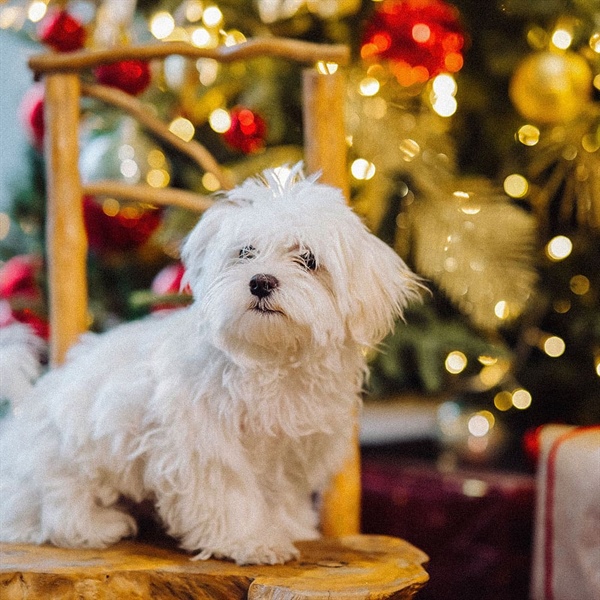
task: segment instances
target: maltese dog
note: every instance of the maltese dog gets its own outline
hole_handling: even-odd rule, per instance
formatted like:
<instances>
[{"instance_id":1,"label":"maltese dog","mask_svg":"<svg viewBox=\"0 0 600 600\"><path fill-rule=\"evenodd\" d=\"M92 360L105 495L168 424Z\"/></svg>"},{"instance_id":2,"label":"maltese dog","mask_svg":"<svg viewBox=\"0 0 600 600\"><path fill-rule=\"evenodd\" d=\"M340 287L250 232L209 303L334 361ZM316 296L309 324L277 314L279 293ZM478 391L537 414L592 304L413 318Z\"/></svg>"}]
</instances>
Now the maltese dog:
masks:
<instances>
[{"instance_id":1,"label":"maltese dog","mask_svg":"<svg viewBox=\"0 0 600 600\"><path fill-rule=\"evenodd\" d=\"M84 334L63 365L50 370L33 382L35 370L31 357L18 348L28 341L8 328L0 345L13 364L4 374L4 394L12 396L14 411L0 423L0 541L101 548L136 533L136 521L123 507L123 497L136 503L151 500L165 530L198 558L225 557L242 564L283 562L298 556L293 541L319 537L315 500L347 457L366 372L365 349L376 345L391 328L407 303L419 295L419 282L393 250L369 232L344 201L342 192L303 175L298 164L286 178L273 169L224 194L204 215L184 243L182 257L195 301L189 306L118 326L103 334Z\"/></svg>"}]
</instances>

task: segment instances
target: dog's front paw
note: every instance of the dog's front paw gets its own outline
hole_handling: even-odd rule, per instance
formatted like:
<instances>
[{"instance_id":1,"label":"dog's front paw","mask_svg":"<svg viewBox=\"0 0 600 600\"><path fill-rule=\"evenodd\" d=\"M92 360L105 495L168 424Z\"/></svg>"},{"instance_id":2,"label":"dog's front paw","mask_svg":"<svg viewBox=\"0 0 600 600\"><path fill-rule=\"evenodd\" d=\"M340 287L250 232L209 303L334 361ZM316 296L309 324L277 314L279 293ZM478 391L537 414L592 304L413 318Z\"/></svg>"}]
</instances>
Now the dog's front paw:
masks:
<instances>
[{"instance_id":1,"label":"dog's front paw","mask_svg":"<svg viewBox=\"0 0 600 600\"><path fill-rule=\"evenodd\" d=\"M206 549L193 557L193 560L206 560L210 558L228 558L240 565L263 564L267 564L271 565L284 563L299 557L299 551L292 543L261 543L255 544L242 543L230 550L216 550Z\"/></svg>"}]
</instances>

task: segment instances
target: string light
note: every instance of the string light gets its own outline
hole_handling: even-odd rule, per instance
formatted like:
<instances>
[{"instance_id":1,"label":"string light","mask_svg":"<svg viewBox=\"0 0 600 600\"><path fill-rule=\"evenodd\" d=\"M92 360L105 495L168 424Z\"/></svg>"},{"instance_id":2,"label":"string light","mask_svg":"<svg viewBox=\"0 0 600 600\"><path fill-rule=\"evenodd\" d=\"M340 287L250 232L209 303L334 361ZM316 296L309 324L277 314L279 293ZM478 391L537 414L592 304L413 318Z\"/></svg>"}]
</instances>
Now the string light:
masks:
<instances>
[{"instance_id":1,"label":"string light","mask_svg":"<svg viewBox=\"0 0 600 600\"><path fill-rule=\"evenodd\" d=\"M565 343L563 339L557 336L548 336L543 340L542 347L544 352L550 357L555 358L561 356L564 352L566 347Z\"/></svg>"},{"instance_id":2,"label":"string light","mask_svg":"<svg viewBox=\"0 0 600 600\"><path fill-rule=\"evenodd\" d=\"M513 405L512 398L512 394L507 391L500 391L495 395L494 400L494 406L499 410L503 412L508 411Z\"/></svg>"},{"instance_id":3,"label":"string light","mask_svg":"<svg viewBox=\"0 0 600 600\"><path fill-rule=\"evenodd\" d=\"M208 119L210 127L214 131L218 133L223 133L229 130L231 126L231 118L228 112L225 109L219 108L211 112Z\"/></svg>"},{"instance_id":4,"label":"string light","mask_svg":"<svg viewBox=\"0 0 600 600\"><path fill-rule=\"evenodd\" d=\"M558 29L554 31L551 40L552 44L558 49L565 50L570 47L573 40L572 34L568 31L564 29Z\"/></svg>"},{"instance_id":5,"label":"string light","mask_svg":"<svg viewBox=\"0 0 600 600\"><path fill-rule=\"evenodd\" d=\"M337 63L333 62L318 61L316 65L316 69L320 74L329 75L334 73L338 71L339 66Z\"/></svg>"},{"instance_id":6,"label":"string light","mask_svg":"<svg viewBox=\"0 0 600 600\"><path fill-rule=\"evenodd\" d=\"M42 1L36 0L30 4L27 15L28 19L34 23L41 21L46 14L47 10L47 4Z\"/></svg>"},{"instance_id":7,"label":"string light","mask_svg":"<svg viewBox=\"0 0 600 600\"><path fill-rule=\"evenodd\" d=\"M214 174L210 172L206 172L202 177L202 184L207 191L212 192L219 190L221 186L218 179Z\"/></svg>"},{"instance_id":8,"label":"string light","mask_svg":"<svg viewBox=\"0 0 600 600\"><path fill-rule=\"evenodd\" d=\"M540 130L535 126L530 124L526 124L519 128L517 134L517 138L520 143L526 146L535 146L539 142L540 138Z\"/></svg>"},{"instance_id":9,"label":"string light","mask_svg":"<svg viewBox=\"0 0 600 600\"><path fill-rule=\"evenodd\" d=\"M218 7L213 5L206 8L202 15L202 21L206 27L217 27L221 23L223 19L223 15L221 11Z\"/></svg>"},{"instance_id":10,"label":"string light","mask_svg":"<svg viewBox=\"0 0 600 600\"><path fill-rule=\"evenodd\" d=\"M519 174L511 174L505 178L503 185L505 191L508 196L515 198L523 198L528 195L529 187L527 179L523 176Z\"/></svg>"},{"instance_id":11,"label":"string light","mask_svg":"<svg viewBox=\"0 0 600 600\"><path fill-rule=\"evenodd\" d=\"M184 141L188 142L194 137L195 131L194 125L187 119L183 117L177 117L171 122L169 126L169 130L175 135Z\"/></svg>"},{"instance_id":12,"label":"string light","mask_svg":"<svg viewBox=\"0 0 600 600\"><path fill-rule=\"evenodd\" d=\"M546 254L552 261L559 261L565 259L571 254L573 246L571 240L562 234L551 239L546 246Z\"/></svg>"},{"instance_id":13,"label":"string light","mask_svg":"<svg viewBox=\"0 0 600 600\"><path fill-rule=\"evenodd\" d=\"M378 80L373 77L364 77L359 84L359 93L363 96L371 97L377 94L380 88L380 84Z\"/></svg>"},{"instance_id":14,"label":"string light","mask_svg":"<svg viewBox=\"0 0 600 600\"><path fill-rule=\"evenodd\" d=\"M451 351L447 356L445 360L445 367L448 372L452 374L458 374L462 372L466 367L468 363L467 357L463 352L459 351Z\"/></svg>"},{"instance_id":15,"label":"string light","mask_svg":"<svg viewBox=\"0 0 600 600\"><path fill-rule=\"evenodd\" d=\"M530 393L526 390L521 388L516 390L512 394L512 403L514 407L520 410L524 410L530 407L532 402L532 398Z\"/></svg>"},{"instance_id":16,"label":"string light","mask_svg":"<svg viewBox=\"0 0 600 600\"><path fill-rule=\"evenodd\" d=\"M198 0L190 0L186 3L185 14L185 19L191 23L194 23L200 20L202 16L204 9L203 3Z\"/></svg>"},{"instance_id":17,"label":"string light","mask_svg":"<svg viewBox=\"0 0 600 600\"><path fill-rule=\"evenodd\" d=\"M376 169L375 165L367 160L362 158L358 158L352 162L351 167L351 172L354 178L358 180L370 180L375 175Z\"/></svg>"},{"instance_id":18,"label":"string light","mask_svg":"<svg viewBox=\"0 0 600 600\"><path fill-rule=\"evenodd\" d=\"M570 280L569 284L571 290L574 294L582 296L588 293L590 289L590 282L588 278L583 275L574 275Z\"/></svg>"},{"instance_id":19,"label":"string light","mask_svg":"<svg viewBox=\"0 0 600 600\"><path fill-rule=\"evenodd\" d=\"M175 27L175 21L171 14L165 11L159 11L151 18L150 25L150 30L152 34L155 37L160 40L167 38L173 31Z\"/></svg>"}]
</instances>

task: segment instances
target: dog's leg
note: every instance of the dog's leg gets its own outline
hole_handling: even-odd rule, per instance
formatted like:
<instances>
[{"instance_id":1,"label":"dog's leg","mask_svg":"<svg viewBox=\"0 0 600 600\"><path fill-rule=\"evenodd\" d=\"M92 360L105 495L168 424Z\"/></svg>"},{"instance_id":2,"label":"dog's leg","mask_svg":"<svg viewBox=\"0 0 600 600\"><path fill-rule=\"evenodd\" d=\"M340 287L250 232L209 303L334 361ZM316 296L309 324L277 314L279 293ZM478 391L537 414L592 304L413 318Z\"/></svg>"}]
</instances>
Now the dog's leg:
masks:
<instances>
[{"instance_id":1,"label":"dog's leg","mask_svg":"<svg viewBox=\"0 0 600 600\"><path fill-rule=\"evenodd\" d=\"M106 490L97 486L93 483L70 477L63 477L54 487L45 489L42 505L41 526L44 538L59 546L101 548L111 545L123 538L134 535L137 530L136 522L131 516L111 505L106 506Z\"/></svg>"}]
</instances>

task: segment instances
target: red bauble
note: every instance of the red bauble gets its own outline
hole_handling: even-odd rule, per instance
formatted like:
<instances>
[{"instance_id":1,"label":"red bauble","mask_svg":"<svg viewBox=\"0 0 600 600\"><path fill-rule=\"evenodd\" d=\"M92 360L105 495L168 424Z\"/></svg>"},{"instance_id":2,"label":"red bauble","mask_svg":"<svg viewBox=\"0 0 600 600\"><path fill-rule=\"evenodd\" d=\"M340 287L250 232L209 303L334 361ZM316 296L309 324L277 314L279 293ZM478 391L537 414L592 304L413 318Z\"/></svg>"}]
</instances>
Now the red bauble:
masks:
<instances>
[{"instance_id":1,"label":"red bauble","mask_svg":"<svg viewBox=\"0 0 600 600\"><path fill-rule=\"evenodd\" d=\"M129 251L137 249L147 241L160 224L163 211L159 209L145 209L134 207L121 208L116 214L107 214L100 203L87 196L83 200L84 223L87 233L89 248L101 254L112 251Z\"/></svg>"},{"instance_id":2,"label":"red bauble","mask_svg":"<svg viewBox=\"0 0 600 600\"><path fill-rule=\"evenodd\" d=\"M9 259L0 270L0 327L17 322L26 323L30 325L38 336L47 339L49 331L48 323L33 307L40 308L43 301L41 289L38 283L38 277L41 273L43 262L42 257L38 255L18 255Z\"/></svg>"},{"instance_id":3,"label":"red bauble","mask_svg":"<svg viewBox=\"0 0 600 600\"><path fill-rule=\"evenodd\" d=\"M31 144L42 151L45 130L44 121L44 88L43 84L34 84L25 94L22 99L19 109L19 117L23 127Z\"/></svg>"},{"instance_id":4,"label":"red bauble","mask_svg":"<svg viewBox=\"0 0 600 600\"><path fill-rule=\"evenodd\" d=\"M28 299L38 299L41 295L40 289L37 280L42 268L42 258L37 255L18 255L7 260L0 270L0 298L9 300L18 297Z\"/></svg>"},{"instance_id":5,"label":"red bauble","mask_svg":"<svg viewBox=\"0 0 600 600\"><path fill-rule=\"evenodd\" d=\"M227 144L234 149L242 152L248 154L264 149L267 129L264 119L258 114L247 108L238 106L233 108L230 113L231 123L230 127L223 135Z\"/></svg>"},{"instance_id":6,"label":"red bauble","mask_svg":"<svg viewBox=\"0 0 600 600\"><path fill-rule=\"evenodd\" d=\"M536 466L538 462L540 453L541 445L540 437L542 426L538 426L526 430L522 439L522 445L526 456L532 466Z\"/></svg>"},{"instance_id":7,"label":"red bauble","mask_svg":"<svg viewBox=\"0 0 600 600\"><path fill-rule=\"evenodd\" d=\"M61 10L59 11L51 11L41 22L38 28L38 36L41 42L49 46L59 52L68 52L80 49L84 46L86 34L85 29L81 23L66 11Z\"/></svg>"},{"instance_id":8,"label":"red bauble","mask_svg":"<svg viewBox=\"0 0 600 600\"><path fill-rule=\"evenodd\" d=\"M133 59L117 62L97 67L94 71L96 79L102 84L117 88L131 95L139 95L147 88L151 80L151 76L149 64L144 61Z\"/></svg>"},{"instance_id":9,"label":"red bauble","mask_svg":"<svg viewBox=\"0 0 600 600\"><path fill-rule=\"evenodd\" d=\"M442 72L457 72L463 65L462 51L465 41L465 35L461 26L457 9L442 0L385 0L378 7L365 29L361 45L361 56L365 59L386 59L390 61L391 69L403 85L426 81Z\"/></svg>"},{"instance_id":10,"label":"red bauble","mask_svg":"<svg viewBox=\"0 0 600 600\"><path fill-rule=\"evenodd\" d=\"M181 285L182 279L185 272L185 267L180 261L166 266L156 275L151 285L151 290L156 294L162 296L172 295L181 293L184 296L190 296L192 292L188 284L181 290ZM153 306L153 310L161 310L177 308L182 306L182 303L170 302L162 302Z\"/></svg>"}]
</instances>

